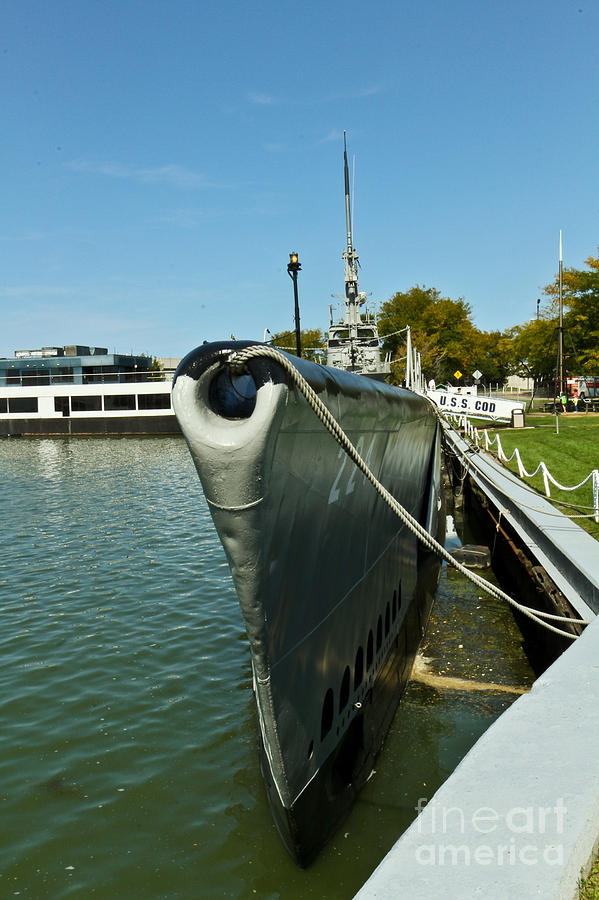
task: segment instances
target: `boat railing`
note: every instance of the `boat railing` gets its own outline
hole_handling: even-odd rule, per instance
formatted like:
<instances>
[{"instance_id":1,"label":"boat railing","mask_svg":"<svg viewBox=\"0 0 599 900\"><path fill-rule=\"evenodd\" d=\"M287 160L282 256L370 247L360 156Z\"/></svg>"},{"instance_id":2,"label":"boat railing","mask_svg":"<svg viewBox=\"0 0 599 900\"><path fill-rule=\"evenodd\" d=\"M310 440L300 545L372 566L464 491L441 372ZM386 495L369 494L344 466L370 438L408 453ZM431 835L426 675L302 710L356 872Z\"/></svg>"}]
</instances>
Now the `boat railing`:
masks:
<instances>
[{"instance_id":1,"label":"boat railing","mask_svg":"<svg viewBox=\"0 0 599 900\"><path fill-rule=\"evenodd\" d=\"M129 371L119 372L65 372L25 373L21 372L12 374L8 372L0 375L0 387L15 386L32 387L54 385L119 384L117 383L165 382L172 383L174 373L170 371L153 370Z\"/></svg>"}]
</instances>

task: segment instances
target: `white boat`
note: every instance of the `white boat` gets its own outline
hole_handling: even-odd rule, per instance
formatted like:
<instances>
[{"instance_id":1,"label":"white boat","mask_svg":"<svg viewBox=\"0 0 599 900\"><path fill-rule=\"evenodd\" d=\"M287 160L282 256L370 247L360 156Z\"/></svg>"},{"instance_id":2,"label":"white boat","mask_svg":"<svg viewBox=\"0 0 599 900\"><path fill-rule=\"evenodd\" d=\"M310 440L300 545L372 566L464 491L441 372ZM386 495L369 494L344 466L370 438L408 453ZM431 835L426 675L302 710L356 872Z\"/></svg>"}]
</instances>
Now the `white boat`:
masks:
<instances>
[{"instance_id":1,"label":"white boat","mask_svg":"<svg viewBox=\"0 0 599 900\"><path fill-rule=\"evenodd\" d=\"M62 348L46 348L42 351L17 351L15 359L0 359L0 436L11 436L82 434L169 434L181 432L171 405L172 382L167 373L150 370L148 358L109 354L101 348L66 347ZM100 352L69 353L64 351L91 350Z\"/></svg>"}]
</instances>

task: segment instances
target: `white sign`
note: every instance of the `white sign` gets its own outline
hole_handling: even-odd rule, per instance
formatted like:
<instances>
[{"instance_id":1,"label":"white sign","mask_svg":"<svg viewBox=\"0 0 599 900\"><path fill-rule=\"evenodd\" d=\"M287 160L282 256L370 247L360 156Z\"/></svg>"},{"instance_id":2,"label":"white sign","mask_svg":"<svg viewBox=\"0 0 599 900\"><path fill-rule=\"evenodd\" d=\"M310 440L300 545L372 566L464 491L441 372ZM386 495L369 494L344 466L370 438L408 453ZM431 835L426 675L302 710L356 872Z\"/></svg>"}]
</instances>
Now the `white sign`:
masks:
<instances>
[{"instance_id":1,"label":"white sign","mask_svg":"<svg viewBox=\"0 0 599 900\"><path fill-rule=\"evenodd\" d=\"M467 415L472 417L510 422L513 409L525 409L525 402L459 393L452 391L433 390L427 392L427 396L443 411L460 415Z\"/></svg>"},{"instance_id":2,"label":"white sign","mask_svg":"<svg viewBox=\"0 0 599 900\"><path fill-rule=\"evenodd\" d=\"M475 379L479 379L481 378L483 373L480 370L476 369L472 374Z\"/></svg>"}]
</instances>

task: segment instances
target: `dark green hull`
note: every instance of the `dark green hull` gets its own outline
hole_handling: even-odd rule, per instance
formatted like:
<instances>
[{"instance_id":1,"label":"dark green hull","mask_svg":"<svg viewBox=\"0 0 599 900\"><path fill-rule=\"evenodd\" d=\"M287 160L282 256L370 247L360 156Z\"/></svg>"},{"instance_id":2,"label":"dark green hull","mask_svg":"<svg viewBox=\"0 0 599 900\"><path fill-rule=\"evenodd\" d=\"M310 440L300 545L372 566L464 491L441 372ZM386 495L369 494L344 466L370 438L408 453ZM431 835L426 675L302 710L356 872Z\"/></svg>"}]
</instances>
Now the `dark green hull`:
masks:
<instances>
[{"instance_id":1,"label":"dark green hull","mask_svg":"<svg viewBox=\"0 0 599 900\"><path fill-rule=\"evenodd\" d=\"M307 865L341 822L372 769L406 683L429 613L438 577L439 563L427 554L342 451L280 367L270 359L250 362L251 378L232 380L222 363L223 356L240 345L207 345L190 354L178 368L173 393L174 407L193 456L219 534L227 553L248 634L252 659L263 772L275 821L290 853L300 865ZM294 359L295 365L325 403L384 486L436 537L442 536L439 433L434 410L425 398L369 379Z\"/></svg>"}]
</instances>

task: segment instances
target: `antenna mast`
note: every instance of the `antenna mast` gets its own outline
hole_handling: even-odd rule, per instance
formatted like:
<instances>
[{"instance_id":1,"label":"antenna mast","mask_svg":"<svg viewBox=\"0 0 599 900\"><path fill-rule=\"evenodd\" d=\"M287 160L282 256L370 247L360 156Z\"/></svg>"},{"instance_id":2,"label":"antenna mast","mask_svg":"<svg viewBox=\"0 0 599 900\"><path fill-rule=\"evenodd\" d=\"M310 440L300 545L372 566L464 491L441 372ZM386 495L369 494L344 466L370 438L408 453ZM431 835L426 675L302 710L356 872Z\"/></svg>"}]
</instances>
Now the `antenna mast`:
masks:
<instances>
[{"instance_id":1,"label":"antenna mast","mask_svg":"<svg viewBox=\"0 0 599 900\"><path fill-rule=\"evenodd\" d=\"M327 365L353 372L359 372L381 378L390 372L390 366L388 362L381 363L376 313L368 309L366 293L359 291L358 278L358 255L353 245L349 168L348 163L346 134L344 130L344 172L346 231L346 245L342 254L345 265L345 285L344 314L337 322L333 321L332 308L330 312L329 333L327 344ZM366 309L361 312L363 305Z\"/></svg>"},{"instance_id":2,"label":"antenna mast","mask_svg":"<svg viewBox=\"0 0 599 900\"><path fill-rule=\"evenodd\" d=\"M558 351L559 355L559 386L560 394L566 393L565 389L564 368L564 354L563 323L563 266L562 243L562 232L560 229L559 236L559 347Z\"/></svg>"},{"instance_id":3,"label":"antenna mast","mask_svg":"<svg viewBox=\"0 0 599 900\"><path fill-rule=\"evenodd\" d=\"M344 130L344 172L347 245L342 255L345 261L346 322L350 327L350 337L355 338L358 332L352 332L352 326L358 325L359 319L358 274L357 269L358 257L353 245L351 214L350 185L348 161L346 143L346 133Z\"/></svg>"}]
</instances>

